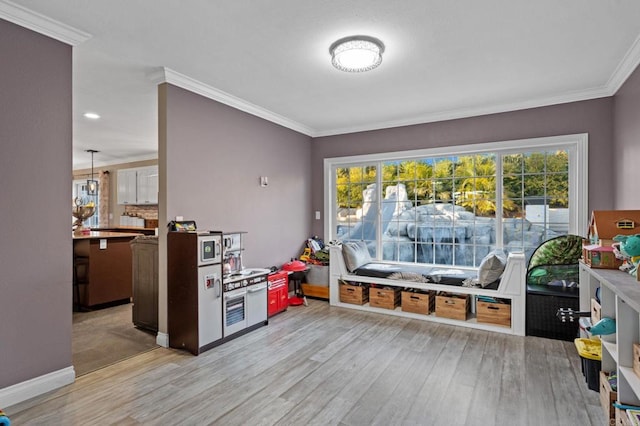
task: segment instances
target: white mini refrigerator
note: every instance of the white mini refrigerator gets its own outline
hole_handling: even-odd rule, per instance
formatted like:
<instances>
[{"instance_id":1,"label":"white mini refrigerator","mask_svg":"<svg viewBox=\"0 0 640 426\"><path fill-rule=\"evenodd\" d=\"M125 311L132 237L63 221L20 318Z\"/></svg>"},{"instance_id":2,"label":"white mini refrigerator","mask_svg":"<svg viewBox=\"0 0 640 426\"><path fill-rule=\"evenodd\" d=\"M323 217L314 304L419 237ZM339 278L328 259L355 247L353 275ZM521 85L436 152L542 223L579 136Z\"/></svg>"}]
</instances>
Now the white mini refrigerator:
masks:
<instances>
[{"instance_id":1,"label":"white mini refrigerator","mask_svg":"<svg viewBox=\"0 0 640 426\"><path fill-rule=\"evenodd\" d=\"M223 336L222 310L223 304L222 293L221 232L197 232L169 232L167 240L168 270L168 321L169 347L183 349L197 355L221 343Z\"/></svg>"}]
</instances>

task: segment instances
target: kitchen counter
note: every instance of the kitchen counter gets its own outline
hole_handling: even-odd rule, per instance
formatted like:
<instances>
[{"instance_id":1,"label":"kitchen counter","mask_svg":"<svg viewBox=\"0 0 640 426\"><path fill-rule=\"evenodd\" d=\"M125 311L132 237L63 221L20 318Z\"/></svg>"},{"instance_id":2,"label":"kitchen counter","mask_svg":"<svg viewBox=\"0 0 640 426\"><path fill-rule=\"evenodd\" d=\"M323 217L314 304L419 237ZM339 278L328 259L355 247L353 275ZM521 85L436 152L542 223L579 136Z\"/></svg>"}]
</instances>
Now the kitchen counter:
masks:
<instances>
[{"instance_id":1,"label":"kitchen counter","mask_svg":"<svg viewBox=\"0 0 640 426\"><path fill-rule=\"evenodd\" d=\"M132 264L132 253L130 242L142 234L134 233L99 231L93 231L86 235L73 236L74 259L78 257L84 258L88 263L88 268L79 267L78 274L85 279L86 283L79 286L80 294L80 306L87 308L99 305L130 302L133 293L132 278L133 269Z\"/></svg>"},{"instance_id":2,"label":"kitchen counter","mask_svg":"<svg viewBox=\"0 0 640 426\"><path fill-rule=\"evenodd\" d=\"M155 235L156 228L150 228L131 226L111 226L113 227L96 228L92 228L92 231L108 232L125 233L141 233L147 235Z\"/></svg>"},{"instance_id":3,"label":"kitchen counter","mask_svg":"<svg viewBox=\"0 0 640 426\"><path fill-rule=\"evenodd\" d=\"M103 231L92 231L88 234L78 235L73 235L74 240L99 239L127 238L129 240L143 234L140 232L125 232Z\"/></svg>"},{"instance_id":4,"label":"kitchen counter","mask_svg":"<svg viewBox=\"0 0 640 426\"><path fill-rule=\"evenodd\" d=\"M245 268L242 272L238 272L231 274L223 275L223 282L227 282L226 283L239 281L244 279L248 279L256 277L263 275L268 275L270 272L270 270L265 268Z\"/></svg>"}]
</instances>

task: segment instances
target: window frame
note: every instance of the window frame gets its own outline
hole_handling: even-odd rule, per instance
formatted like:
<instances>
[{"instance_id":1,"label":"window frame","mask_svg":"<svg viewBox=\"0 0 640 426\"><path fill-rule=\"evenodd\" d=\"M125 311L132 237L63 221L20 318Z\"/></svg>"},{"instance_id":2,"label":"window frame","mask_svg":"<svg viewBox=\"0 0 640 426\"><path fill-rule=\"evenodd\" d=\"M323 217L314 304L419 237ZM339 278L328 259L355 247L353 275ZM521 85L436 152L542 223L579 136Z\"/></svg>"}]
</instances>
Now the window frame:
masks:
<instances>
[{"instance_id":1,"label":"window frame","mask_svg":"<svg viewBox=\"0 0 640 426\"><path fill-rule=\"evenodd\" d=\"M324 230L325 242L334 238L336 224L336 168L357 166L363 163L376 163L380 171L384 162L413 160L428 157L474 155L486 153L496 154L496 175L501 187L503 177L501 156L505 154L525 153L532 151L567 150L569 157L568 173L569 185L569 234L584 235L588 226L588 133L553 136L440 147L413 150L367 154L339 157L329 157L324 159ZM381 223L378 219L376 238L376 253L382 253L382 237ZM496 247L502 247L503 239L502 225L496 228ZM376 180L379 199L382 186L382 173L377 173ZM496 191L496 205L502 205L502 191ZM496 218L502 220L502 210L499 215L496 211ZM382 203L378 203L379 215Z\"/></svg>"},{"instance_id":2,"label":"window frame","mask_svg":"<svg viewBox=\"0 0 640 426\"><path fill-rule=\"evenodd\" d=\"M95 205L95 213L89 218L84 221L85 225L90 228L99 227L100 222L99 207L99 197L98 195L101 189L98 182L97 190L95 195L84 195L84 196L89 198L93 200ZM83 194L79 194L80 187L84 192L84 188L87 184L87 179L74 179L72 182L72 201L78 196L82 196Z\"/></svg>"}]
</instances>

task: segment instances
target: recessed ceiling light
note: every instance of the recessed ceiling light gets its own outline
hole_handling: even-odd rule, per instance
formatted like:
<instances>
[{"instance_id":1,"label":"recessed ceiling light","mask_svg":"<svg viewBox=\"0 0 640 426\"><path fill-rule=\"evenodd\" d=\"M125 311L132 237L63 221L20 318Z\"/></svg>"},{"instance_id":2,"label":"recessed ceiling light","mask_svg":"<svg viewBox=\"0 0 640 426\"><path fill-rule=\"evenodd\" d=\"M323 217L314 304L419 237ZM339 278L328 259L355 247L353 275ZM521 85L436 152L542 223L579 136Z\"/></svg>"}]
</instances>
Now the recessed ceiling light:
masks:
<instances>
[{"instance_id":1,"label":"recessed ceiling light","mask_svg":"<svg viewBox=\"0 0 640 426\"><path fill-rule=\"evenodd\" d=\"M338 40L331 45L329 49L332 59L333 66L340 70L348 72L362 72L371 70L379 66L382 61L382 54L384 51L384 44L379 40L375 38L367 36L350 36Z\"/></svg>"},{"instance_id":2,"label":"recessed ceiling light","mask_svg":"<svg viewBox=\"0 0 640 426\"><path fill-rule=\"evenodd\" d=\"M88 113L84 113L84 117L88 118L89 119L99 119L100 117L100 115L96 113L90 112L86 112Z\"/></svg>"}]
</instances>

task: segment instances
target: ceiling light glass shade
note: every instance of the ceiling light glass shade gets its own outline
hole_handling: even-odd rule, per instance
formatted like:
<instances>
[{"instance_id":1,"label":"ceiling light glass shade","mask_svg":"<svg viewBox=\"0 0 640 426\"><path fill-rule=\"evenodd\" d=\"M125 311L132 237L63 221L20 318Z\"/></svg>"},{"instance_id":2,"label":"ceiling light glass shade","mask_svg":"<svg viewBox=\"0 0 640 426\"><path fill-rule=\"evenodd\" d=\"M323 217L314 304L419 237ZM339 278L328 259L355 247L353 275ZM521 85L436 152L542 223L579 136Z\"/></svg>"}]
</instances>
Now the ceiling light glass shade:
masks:
<instances>
[{"instance_id":1,"label":"ceiling light glass shade","mask_svg":"<svg viewBox=\"0 0 640 426\"><path fill-rule=\"evenodd\" d=\"M98 187L98 183L96 180L90 179L91 180L87 180L87 194L90 195L96 195L97 193Z\"/></svg>"},{"instance_id":2,"label":"ceiling light glass shade","mask_svg":"<svg viewBox=\"0 0 640 426\"><path fill-rule=\"evenodd\" d=\"M348 72L362 72L372 70L381 64L382 60L382 54L384 51L384 46L382 42L376 38L365 36L353 36L339 39L331 45L329 50L332 58L332 62L333 66L340 70Z\"/></svg>"}]
</instances>

